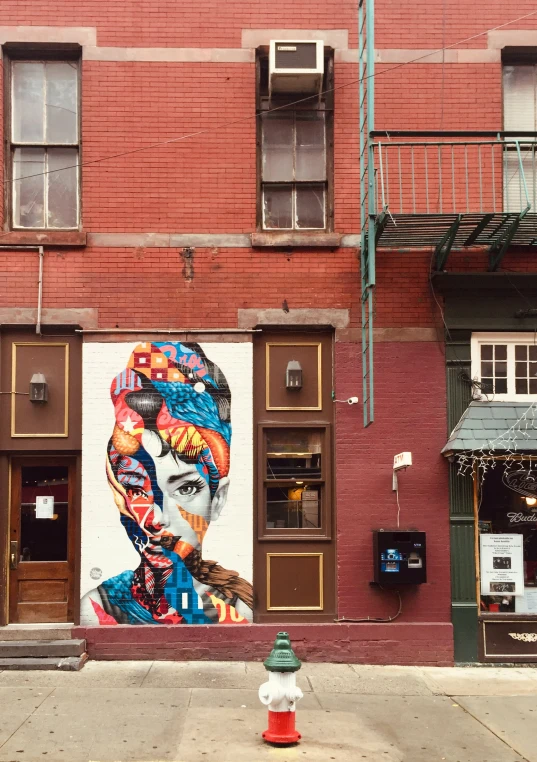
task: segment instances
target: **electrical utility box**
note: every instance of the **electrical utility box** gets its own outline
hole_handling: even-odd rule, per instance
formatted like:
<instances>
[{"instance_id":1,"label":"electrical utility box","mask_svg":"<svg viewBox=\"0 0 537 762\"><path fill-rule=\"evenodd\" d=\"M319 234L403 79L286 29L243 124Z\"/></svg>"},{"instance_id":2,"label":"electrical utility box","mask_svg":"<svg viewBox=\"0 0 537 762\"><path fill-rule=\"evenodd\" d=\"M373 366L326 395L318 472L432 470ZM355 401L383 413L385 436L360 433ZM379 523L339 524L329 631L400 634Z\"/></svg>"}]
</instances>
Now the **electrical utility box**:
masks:
<instances>
[{"instance_id":1,"label":"electrical utility box","mask_svg":"<svg viewBox=\"0 0 537 762\"><path fill-rule=\"evenodd\" d=\"M421 584L426 582L426 533L412 530L408 531L394 530L395 531L373 530L374 582L383 585L412 584Z\"/></svg>"}]
</instances>

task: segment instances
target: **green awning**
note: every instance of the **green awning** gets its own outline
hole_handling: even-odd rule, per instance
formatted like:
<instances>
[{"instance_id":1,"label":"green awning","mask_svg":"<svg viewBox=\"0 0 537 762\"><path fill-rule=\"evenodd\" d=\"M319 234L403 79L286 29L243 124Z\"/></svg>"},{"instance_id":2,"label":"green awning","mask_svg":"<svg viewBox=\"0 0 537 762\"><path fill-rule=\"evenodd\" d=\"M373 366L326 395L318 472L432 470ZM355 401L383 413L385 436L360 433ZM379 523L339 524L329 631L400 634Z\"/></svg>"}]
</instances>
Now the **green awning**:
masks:
<instances>
[{"instance_id":1,"label":"green awning","mask_svg":"<svg viewBox=\"0 0 537 762\"><path fill-rule=\"evenodd\" d=\"M531 402L485 401L472 401L462 416L441 452L447 456L454 453L466 450L491 450L506 451L504 441L494 442L519 421L530 408ZM524 452L537 452L537 429L533 428L534 413L537 426L537 412L531 410L526 417L530 423L527 430L524 421L519 425L520 430L517 434L517 449ZM528 438L520 432L526 431Z\"/></svg>"}]
</instances>

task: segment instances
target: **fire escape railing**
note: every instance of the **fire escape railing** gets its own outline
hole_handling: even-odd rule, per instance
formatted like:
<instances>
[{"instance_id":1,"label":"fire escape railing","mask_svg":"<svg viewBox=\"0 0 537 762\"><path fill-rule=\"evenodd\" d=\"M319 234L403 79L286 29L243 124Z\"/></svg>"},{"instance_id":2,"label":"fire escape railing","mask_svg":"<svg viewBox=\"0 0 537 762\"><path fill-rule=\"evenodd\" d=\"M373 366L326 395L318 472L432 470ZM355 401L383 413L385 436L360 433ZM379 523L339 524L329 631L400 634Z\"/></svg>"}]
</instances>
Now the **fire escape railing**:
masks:
<instances>
[{"instance_id":1,"label":"fire escape railing","mask_svg":"<svg viewBox=\"0 0 537 762\"><path fill-rule=\"evenodd\" d=\"M445 132L418 133L401 131L375 133L373 147L374 163L377 246L385 248L434 248L434 269L443 270L451 250L474 246L486 246L489 251L489 270L496 270L510 245L537 246L537 214L529 212L537 209L537 133Z\"/></svg>"}]
</instances>

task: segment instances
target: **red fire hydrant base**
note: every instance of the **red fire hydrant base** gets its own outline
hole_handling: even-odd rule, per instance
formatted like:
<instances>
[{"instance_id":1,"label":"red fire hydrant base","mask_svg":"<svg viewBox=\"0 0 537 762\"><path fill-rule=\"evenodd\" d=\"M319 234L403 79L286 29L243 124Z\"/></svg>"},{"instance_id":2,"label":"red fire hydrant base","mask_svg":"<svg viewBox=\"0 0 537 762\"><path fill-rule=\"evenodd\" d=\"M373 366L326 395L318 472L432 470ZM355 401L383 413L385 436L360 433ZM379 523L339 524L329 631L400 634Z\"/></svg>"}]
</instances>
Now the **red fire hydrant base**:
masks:
<instances>
[{"instance_id":1,"label":"red fire hydrant base","mask_svg":"<svg viewBox=\"0 0 537 762\"><path fill-rule=\"evenodd\" d=\"M295 712L271 712L269 709L269 727L262 735L263 739L268 742L275 744L289 744L298 742L301 738L301 734L295 729Z\"/></svg>"}]
</instances>

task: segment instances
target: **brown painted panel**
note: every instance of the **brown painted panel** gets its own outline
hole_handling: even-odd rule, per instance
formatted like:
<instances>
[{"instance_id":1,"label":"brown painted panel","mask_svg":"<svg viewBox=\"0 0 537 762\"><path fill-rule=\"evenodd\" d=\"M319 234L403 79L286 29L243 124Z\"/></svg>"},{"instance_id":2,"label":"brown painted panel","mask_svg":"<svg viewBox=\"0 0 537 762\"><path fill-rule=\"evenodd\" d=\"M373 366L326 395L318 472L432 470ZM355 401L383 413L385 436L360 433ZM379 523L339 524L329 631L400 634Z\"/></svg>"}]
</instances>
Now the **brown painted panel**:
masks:
<instances>
[{"instance_id":1,"label":"brown painted panel","mask_svg":"<svg viewBox=\"0 0 537 762\"><path fill-rule=\"evenodd\" d=\"M321 381L322 367L320 342L288 343L283 341L276 343L267 343L266 371L267 375L267 393L266 406L267 410L305 409L318 410L322 409ZM287 390L286 385L286 372L288 361L297 360L302 367L303 385L301 389Z\"/></svg>"},{"instance_id":2,"label":"brown painted panel","mask_svg":"<svg viewBox=\"0 0 537 762\"><path fill-rule=\"evenodd\" d=\"M66 585L67 580L23 580L19 582L19 603L38 602L62 602L67 604Z\"/></svg>"},{"instance_id":3,"label":"brown painted panel","mask_svg":"<svg viewBox=\"0 0 537 762\"><path fill-rule=\"evenodd\" d=\"M482 621L483 654L486 659L501 661L506 659L527 662L537 661L537 620L505 620L499 619Z\"/></svg>"},{"instance_id":4,"label":"brown painted panel","mask_svg":"<svg viewBox=\"0 0 537 762\"><path fill-rule=\"evenodd\" d=\"M295 553L291 550L282 553L267 553L267 610L273 610L278 609L309 610L313 609L323 611L323 577L324 553Z\"/></svg>"},{"instance_id":5,"label":"brown painted panel","mask_svg":"<svg viewBox=\"0 0 537 762\"><path fill-rule=\"evenodd\" d=\"M81 369L82 342L80 337L74 333L74 327L42 327L47 335L40 336L29 326L24 328L0 328L0 417L0 449L11 454L17 451L76 451L81 449L81 416L82 412L81 393ZM68 432L68 436L54 436L54 432L66 431L64 420L52 421L51 417L60 419L65 409L60 398L65 395L63 383L65 379L65 359L60 357L59 373L55 366L48 370L33 367L29 359L32 350L36 349L36 360L46 361L49 368L60 353L66 353L62 348L50 347L51 359L46 359L43 355L48 344L69 344ZM50 385L49 403L30 403L28 395L31 375L39 371L44 373ZM17 347L18 354L16 380L17 386L13 388L13 344L34 344L38 347ZM16 432L24 435L12 437L12 408L16 409ZM26 432L40 434L44 429L44 436L24 436ZM11 390L22 391L21 395L10 395ZM62 334L57 336L51 334L53 329ZM50 411L57 407L57 412L53 415Z\"/></svg>"},{"instance_id":6,"label":"brown painted panel","mask_svg":"<svg viewBox=\"0 0 537 762\"><path fill-rule=\"evenodd\" d=\"M16 392L12 401L12 436L61 437L68 437L68 386L69 364L69 345L65 343L24 343L14 342L12 356L12 391ZM43 373L48 383L48 401L44 403L33 403L27 394L31 377L34 373Z\"/></svg>"},{"instance_id":7,"label":"brown painted panel","mask_svg":"<svg viewBox=\"0 0 537 762\"><path fill-rule=\"evenodd\" d=\"M68 621L68 607L67 603L53 603L47 602L45 603L20 603L18 607L18 623L28 624L35 623L59 623Z\"/></svg>"}]
</instances>

